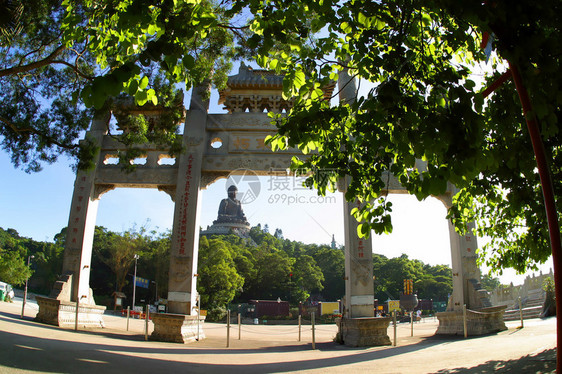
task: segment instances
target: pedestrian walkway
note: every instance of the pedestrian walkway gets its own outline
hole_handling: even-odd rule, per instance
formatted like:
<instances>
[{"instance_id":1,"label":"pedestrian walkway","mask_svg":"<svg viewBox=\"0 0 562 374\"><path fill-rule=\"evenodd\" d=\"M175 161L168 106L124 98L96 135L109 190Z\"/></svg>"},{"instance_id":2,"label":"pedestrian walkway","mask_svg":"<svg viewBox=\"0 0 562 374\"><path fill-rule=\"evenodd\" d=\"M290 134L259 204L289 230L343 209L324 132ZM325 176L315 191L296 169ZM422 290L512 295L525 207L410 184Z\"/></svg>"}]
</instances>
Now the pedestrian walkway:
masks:
<instances>
[{"instance_id":1,"label":"pedestrian walkway","mask_svg":"<svg viewBox=\"0 0 562 374\"><path fill-rule=\"evenodd\" d=\"M225 324L205 323L204 328L207 339L186 345L170 343L145 341L145 320L129 320L129 332L126 318L119 316L105 316L105 329L73 331L36 323L32 319L37 312L36 307L28 301L24 320L20 319L21 301L17 300L13 303L0 303L0 373L93 373L100 374L121 373L264 373L304 372L309 373L483 373L501 372L524 373L553 373L555 369L556 318L526 320L524 329L518 329L519 322L509 322L507 331L487 336L465 339L461 337L447 338L433 336L438 322L430 318L415 324L412 337L409 324L399 324L397 330L397 346L351 348L332 342L337 329L334 325L317 325L315 329L315 349L313 349L311 325L301 327L301 341L298 341L298 326L248 325L232 325L227 349L227 328ZM388 334L393 339L392 326ZM149 334L153 328L149 321Z\"/></svg>"}]
</instances>

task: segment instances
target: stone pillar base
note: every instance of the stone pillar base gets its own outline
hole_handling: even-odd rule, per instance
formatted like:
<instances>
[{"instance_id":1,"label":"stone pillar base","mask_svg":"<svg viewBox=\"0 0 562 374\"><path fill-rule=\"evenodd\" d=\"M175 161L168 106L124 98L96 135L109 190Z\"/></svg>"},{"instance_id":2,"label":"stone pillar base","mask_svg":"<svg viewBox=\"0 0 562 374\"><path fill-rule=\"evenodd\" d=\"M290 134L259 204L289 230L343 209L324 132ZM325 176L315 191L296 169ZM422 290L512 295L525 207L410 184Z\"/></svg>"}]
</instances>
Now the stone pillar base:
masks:
<instances>
[{"instance_id":1,"label":"stone pillar base","mask_svg":"<svg viewBox=\"0 0 562 374\"><path fill-rule=\"evenodd\" d=\"M365 317L363 318L345 318L337 319L336 322L338 326L338 334L336 339L341 343L353 347L390 345L391 343L390 339L387 333L391 318L387 317Z\"/></svg>"},{"instance_id":2,"label":"stone pillar base","mask_svg":"<svg viewBox=\"0 0 562 374\"><path fill-rule=\"evenodd\" d=\"M477 336L507 330L507 328L503 319L505 306L484 308L477 311L467 309L467 335ZM436 333L440 335L464 335L464 330L463 313L461 309L458 311L448 311L436 313L439 322L439 326Z\"/></svg>"},{"instance_id":3,"label":"stone pillar base","mask_svg":"<svg viewBox=\"0 0 562 374\"><path fill-rule=\"evenodd\" d=\"M205 316L199 317L195 315L188 315L164 313L152 314L152 319L154 326L154 330L150 338L151 340L168 342L187 343L205 339L203 327Z\"/></svg>"},{"instance_id":4,"label":"stone pillar base","mask_svg":"<svg viewBox=\"0 0 562 374\"><path fill-rule=\"evenodd\" d=\"M39 310L35 318L37 322L49 324L65 328L74 328L76 316L76 302L66 301L46 297L36 296L36 300L39 307ZM97 328L104 327L103 317L106 307L97 305L87 304L79 304L78 322L78 326L84 328Z\"/></svg>"}]
</instances>

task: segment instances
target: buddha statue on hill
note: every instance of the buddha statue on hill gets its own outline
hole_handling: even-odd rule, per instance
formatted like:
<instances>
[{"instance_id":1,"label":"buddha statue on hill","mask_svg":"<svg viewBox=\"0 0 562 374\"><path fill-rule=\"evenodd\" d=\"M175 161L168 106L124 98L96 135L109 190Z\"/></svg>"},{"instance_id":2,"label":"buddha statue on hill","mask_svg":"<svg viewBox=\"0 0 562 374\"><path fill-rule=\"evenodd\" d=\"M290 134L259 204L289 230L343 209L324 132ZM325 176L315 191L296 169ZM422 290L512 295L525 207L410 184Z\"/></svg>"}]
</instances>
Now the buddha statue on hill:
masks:
<instances>
[{"instance_id":1,"label":"buddha statue on hill","mask_svg":"<svg viewBox=\"0 0 562 374\"><path fill-rule=\"evenodd\" d=\"M237 188L235 185L231 185L228 189L228 198L222 200L219 206L218 217L213 223L215 224L226 223L237 223L241 224L248 225L248 222L242 209L241 202L236 198Z\"/></svg>"}]
</instances>

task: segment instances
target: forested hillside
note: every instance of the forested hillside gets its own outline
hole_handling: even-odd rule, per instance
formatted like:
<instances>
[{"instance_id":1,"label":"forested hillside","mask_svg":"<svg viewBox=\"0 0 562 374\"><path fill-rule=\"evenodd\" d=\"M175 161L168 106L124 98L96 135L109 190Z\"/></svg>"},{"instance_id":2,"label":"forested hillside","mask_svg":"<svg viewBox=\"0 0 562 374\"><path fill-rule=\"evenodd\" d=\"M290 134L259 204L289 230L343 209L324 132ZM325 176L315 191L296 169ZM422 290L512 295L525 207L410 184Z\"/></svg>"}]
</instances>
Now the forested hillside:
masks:
<instances>
[{"instance_id":1,"label":"forested hillside","mask_svg":"<svg viewBox=\"0 0 562 374\"><path fill-rule=\"evenodd\" d=\"M277 299L288 300L293 306L301 302L323 300L332 302L344 296L344 249L322 244L307 244L283 238L282 230L276 229L272 236L267 226L257 225L250 230L251 241L234 235L224 236L201 237L199 250L198 285L202 308L209 309L221 308L230 303L241 303L253 299ZM157 298L165 298L167 290L170 238L170 232L160 233L142 228L133 228L120 234L101 227L96 227L94 240L91 278L90 283L98 303L111 307L112 293L116 291L124 292L128 297L126 303L131 304L134 264L134 254L139 254L136 275L149 280L149 289L136 287L137 303L152 302ZM47 295L62 268L65 228L54 238L54 242L40 242L21 237L14 229L0 230L0 280L20 286L31 273L29 284L31 291ZM413 279L415 291L419 298L445 302L452 289L451 268L447 265L429 265L403 255L392 259L375 253L373 257L375 296L378 300L398 299L405 279ZM29 256L33 256L29 270L26 264Z\"/></svg>"}]
</instances>

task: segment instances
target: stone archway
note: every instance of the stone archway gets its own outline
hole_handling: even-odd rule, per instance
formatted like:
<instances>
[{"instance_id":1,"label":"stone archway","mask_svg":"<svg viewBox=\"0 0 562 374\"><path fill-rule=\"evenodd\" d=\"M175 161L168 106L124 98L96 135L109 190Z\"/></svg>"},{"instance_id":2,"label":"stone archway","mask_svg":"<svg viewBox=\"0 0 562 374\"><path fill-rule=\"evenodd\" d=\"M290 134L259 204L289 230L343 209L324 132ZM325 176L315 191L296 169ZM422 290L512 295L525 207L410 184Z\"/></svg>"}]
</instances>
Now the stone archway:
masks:
<instances>
[{"instance_id":1,"label":"stone archway","mask_svg":"<svg viewBox=\"0 0 562 374\"><path fill-rule=\"evenodd\" d=\"M242 65L238 74L229 78L228 89L221 93L219 103L224 104L229 114L208 114L209 103L203 100L205 87L197 87L193 91L189 109L186 115L182 140L185 152L178 156L174 164L160 165L159 160L167 155L167 150L149 145L143 147L146 163L138 166L134 173L123 173L120 165L106 162L124 148L118 141L107 135L110 113L99 114L93 121L88 136L102 148L94 170L77 174L69 221L63 268L63 274L48 298L38 298L39 310L36 320L61 326L68 326L77 323L82 326L103 326L101 315L104 308L95 305L89 287L89 277L93 234L99 197L108 190L121 187L141 187L156 188L169 194L175 203L168 287L168 314L156 315L154 319L155 329L152 337L157 340L184 342L205 336L198 328L200 320L196 312L197 296L196 287L201 191L214 181L227 176L232 170L246 168L262 175L285 172L293 155L301 154L297 149L273 153L264 143L265 137L276 132L264 110L278 112L289 108L291 103L282 99L282 77L263 70L254 70ZM344 201L346 272L346 302L345 329L349 345L374 345L391 344L386 332L390 318L375 319L373 310L374 296L371 241L357 237L357 222L348 214L357 203ZM457 318L465 303L469 308L482 310L476 287L470 288L471 279L479 281L474 253L475 238L458 235L450 228L454 280L453 295L447 311L454 317L444 319L442 333L456 332L463 322ZM341 74L339 84L344 88L340 93L340 100L349 100L355 97L355 83L345 74ZM403 193L404 189L390 175L387 193ZM451 188L440 199L449 204L455 189ZM333 85L324 89L330 97ZM341 182L340 190L344 192L346 184Z\"/></svg>"}]
</instances>

